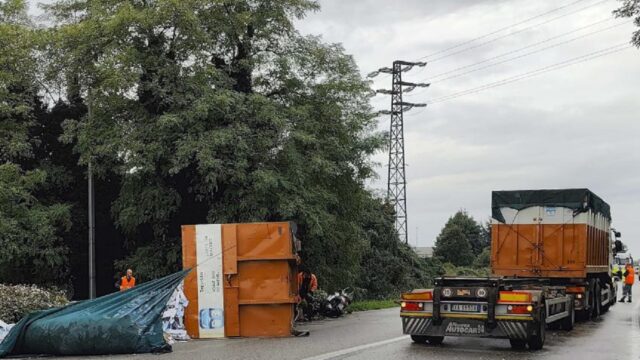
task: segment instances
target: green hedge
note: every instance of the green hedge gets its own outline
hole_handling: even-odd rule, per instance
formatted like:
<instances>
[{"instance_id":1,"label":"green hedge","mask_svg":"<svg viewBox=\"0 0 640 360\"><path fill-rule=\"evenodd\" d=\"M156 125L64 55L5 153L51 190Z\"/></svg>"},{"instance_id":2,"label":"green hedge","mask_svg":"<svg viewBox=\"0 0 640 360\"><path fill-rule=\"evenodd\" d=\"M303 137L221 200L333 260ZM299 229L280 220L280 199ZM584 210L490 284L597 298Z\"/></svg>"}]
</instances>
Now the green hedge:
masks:
<instances>
[{"instance_id":1,"label":"green hedge","mask_svg":"<svg viewBox=\"0 0 640 360\"><path fill-rule=\"evenodd\" d=\"M12 286L0 284L0 320L9 323L16 323L24 316L31 312L64 305L69 302L63 291L55 290L46 290L33 285L29 286L21 285Z\"/></svg>"}]
</instances>

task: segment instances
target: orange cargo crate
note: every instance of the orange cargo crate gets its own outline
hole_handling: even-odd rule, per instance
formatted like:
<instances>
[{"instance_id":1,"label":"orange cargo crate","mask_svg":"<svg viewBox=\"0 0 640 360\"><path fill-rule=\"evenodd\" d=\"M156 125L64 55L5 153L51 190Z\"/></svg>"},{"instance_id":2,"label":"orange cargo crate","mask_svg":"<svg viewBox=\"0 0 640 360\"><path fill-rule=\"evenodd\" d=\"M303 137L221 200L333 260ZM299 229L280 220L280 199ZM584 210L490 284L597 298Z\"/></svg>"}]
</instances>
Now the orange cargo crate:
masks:
<instances>
[{"instance_id":1,"label":"orange cargo crate","mask_svg":"<svg viewBox=\"0 0 640 360\"><path fill-rule=\"evenodd\" d=\"M185 312L185 325L190 336L194 338L206 338L244 336L263 336L272 337L290 336L293 325L293 311L297 289L295 269L296 248L290 224L285 222L272 223L227 224L219 225L186 225L182 227L183 241L183 268L197 267L185 280L185 293L190 302Z\"/></svg>"},{"instance_id":2,"label":"orange cargo crate","mask_svg":"<svg viewBox=\"0 0 640 360\"><path fill-rule=\"evenodd\" d=\"M610 219L609 206L594 194L585 189L571 189L567 190L538 190L494 192L493 205L493 217L491 229L492 254L491 259L492 273L497 276L584 278L590 273L601 273L609 271L610 237Z\"/></svg>"}]
</instances>

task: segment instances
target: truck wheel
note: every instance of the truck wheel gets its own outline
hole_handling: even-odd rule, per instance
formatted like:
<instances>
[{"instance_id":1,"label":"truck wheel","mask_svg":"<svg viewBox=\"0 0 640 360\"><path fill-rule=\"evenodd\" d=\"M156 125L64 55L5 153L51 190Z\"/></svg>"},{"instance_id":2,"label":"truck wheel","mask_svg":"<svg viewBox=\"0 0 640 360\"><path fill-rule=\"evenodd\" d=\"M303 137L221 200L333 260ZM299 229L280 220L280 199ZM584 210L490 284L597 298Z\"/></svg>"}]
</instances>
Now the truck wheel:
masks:
<instances>
[{"instance_id":1,"label":"truck wheel","mask_svg":"<svg viewBox=\"0 0 640 360\"><path fill-rule=\"evenodd\" d=\"M443 343L444 337L445 336L428 336L427 339L428 343L432 345L439 345Z\"/></svg>"},{"instance_id":2,"label":"truck wheel","mask_svg":"<svg viewBox=\"0 0 640 360\"><path fill-rule=\"evenodd\" d=\"M528 342L529 348L532 350L540 350L543 348L546 336L546 312L544 307L544 303L541 305L543 306L540 312L540 317L538 321L533 325L536 326L536 334L533 334L529 337Z\"/></svg>"},{"instance_id":3,"label":"truck wheel","mask_svg":"<svg viewBox=\"0 0 640 360\"><path fill-rule=\"evenodd\" d=\"M576 314L573 303L573 300L571 300L571 303L569 311L569 316L568 316L561 320L561 328L566 331L571 331L574 327L575 322Z\"/></svg>"},{"instance_id":4,"label":"truck wheel","mask_svg":"<svg viewBox=\"0 0 640 360\"><path fill-rule=\"evenodd\" d=\"M411 335L411 338L413 342L418 343L426 343L427 341L427 336L417 335Z\"/></svg>"},{"instance_id":5,"label":"truck wheel","mask_svg":"<svg viewBox=\"0 0 640 360\"><path fill-rule=\"evenodd\" d=\"M509 339L510 344L512 349L521 350L525 349L527 344L528 343L524 340L518 339Z\"/></svg>"},{"instance_id":6,"label":"truck wheel","mask_svg":"<svg viewBox=\"0 0 640 360\"><path fill-rule=\"evenodd\" d=\"M601 309L601 288L598 280L597 279L594 286L594 290L592 300L593 305L592 310L591 316L593 320L599 318L602 312Z\"/></svg>"}]
</instances>

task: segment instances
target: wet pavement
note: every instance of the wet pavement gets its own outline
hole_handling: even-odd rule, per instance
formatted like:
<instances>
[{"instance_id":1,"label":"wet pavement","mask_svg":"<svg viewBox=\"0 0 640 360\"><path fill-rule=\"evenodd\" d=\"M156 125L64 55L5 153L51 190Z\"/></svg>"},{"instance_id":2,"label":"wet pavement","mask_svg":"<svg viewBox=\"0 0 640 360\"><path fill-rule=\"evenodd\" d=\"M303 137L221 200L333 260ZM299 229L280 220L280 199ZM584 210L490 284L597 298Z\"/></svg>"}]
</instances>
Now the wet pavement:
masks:
<instances>
[{"instance_id":1,"label":"wet pavement","mask_svg":"<svg viewBox=\"0 0 640 360\"><path fill-rule=\"evenodd\" d=\"M634 303L618 303L598 320L577 323L573 331L548 330L544 349L538 352L512 350L507 340L447 337L441 346L412 343L408 336L403 336L397 308L384 310L355 313L340 319L333 319L304 324L298 328L312 331L309 337L275 339L245 339L199 340L175 344L173 353L157 355L113 356L108 359L150 359L161 360L184 359L223 359L227 360L246 359L277 359L310 360L345 359L356 360L417 359L516 359L622 360L640 359L640 298ZM640 296L640 286L636 286L634 292ZM94 357L101 360L106 357Z\"/></svg>"}]
</instances>

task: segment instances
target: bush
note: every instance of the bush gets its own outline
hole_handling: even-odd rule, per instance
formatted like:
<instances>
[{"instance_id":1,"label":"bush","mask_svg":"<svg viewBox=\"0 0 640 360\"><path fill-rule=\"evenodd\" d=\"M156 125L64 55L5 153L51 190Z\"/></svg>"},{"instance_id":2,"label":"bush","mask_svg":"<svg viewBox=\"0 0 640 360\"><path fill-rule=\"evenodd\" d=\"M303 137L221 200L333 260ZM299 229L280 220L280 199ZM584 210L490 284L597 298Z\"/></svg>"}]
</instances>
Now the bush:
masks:
<instances>
[{"instance_id":1,"label":"bush","mask_svg":"<svg viewBox=\"0 0 640 360\"><path fill-rule=\"evenodd\" d=\"M480 277L488 277L490 274L490 269L487 267L477 268L461 266L456 266L450 263L446 263L443 265L443 269L446 276L457 276Z\"/></svg>"},{"instance_id":2,"label":"bush","mask_svg":"<svg viewBox=\"0 0 640 360\"><path fill-rule=\"evenodd\" d=\"M64 292L57 290L46 290L33 285L29 286L23 285L18 285L12 286L0 284L0 319L7 323L16 323L24 316L32 312L65 305L69 302Z\"/></svg>"},{"instance_id":3,"label":"bush","mask_svg":"<svg viewBox=\"0 0 640 360\"><path fill-rule=\"evenodd\" d=\"M473 267L476 268L486 268L490 266L491 256L491 248L487 247L477 256L473 263Z\"/></svg>"}]
</instances>

